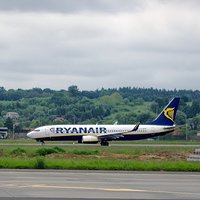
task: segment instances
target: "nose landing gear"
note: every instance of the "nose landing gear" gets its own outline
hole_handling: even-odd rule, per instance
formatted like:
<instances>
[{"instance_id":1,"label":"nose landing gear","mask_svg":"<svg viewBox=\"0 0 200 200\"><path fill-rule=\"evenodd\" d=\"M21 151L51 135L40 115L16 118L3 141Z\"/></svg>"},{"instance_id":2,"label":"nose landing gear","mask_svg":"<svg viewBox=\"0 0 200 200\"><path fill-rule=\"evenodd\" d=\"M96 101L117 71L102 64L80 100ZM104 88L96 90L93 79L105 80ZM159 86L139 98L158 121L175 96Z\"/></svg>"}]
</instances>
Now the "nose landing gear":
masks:
<instances>
[{"instance_id":1,"label":"nose landing gear","mask_svg":"<svg viewBox=\"0 0 200 200\"><path fill-rule=\"evenodd\" d=\"M39 139L35 141L42 143L40 144L43 145L45 144L44 140Z\"/></svg>"}]
</instances>

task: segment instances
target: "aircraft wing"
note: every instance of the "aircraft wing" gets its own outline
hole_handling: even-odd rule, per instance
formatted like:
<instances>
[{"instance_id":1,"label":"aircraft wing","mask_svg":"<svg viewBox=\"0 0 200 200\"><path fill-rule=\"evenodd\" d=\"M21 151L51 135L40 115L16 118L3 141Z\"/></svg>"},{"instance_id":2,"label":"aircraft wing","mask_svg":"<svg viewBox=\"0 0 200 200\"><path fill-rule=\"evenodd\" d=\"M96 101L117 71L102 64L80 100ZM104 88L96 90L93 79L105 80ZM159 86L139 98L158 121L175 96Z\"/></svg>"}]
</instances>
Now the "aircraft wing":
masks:
<instances>
[{"instance_id":1,"label":"aircraft wing","mask_svg":"<svg viewBox=\"0 0 200 200\"><path fill-rule=\"evenodd\" d=\"M108 133L99 135L98 138L101 139L112 139L110 140L115 139L117 139L121 137L124 137L124 134L136 131L138 130L140 123L140 122L136 124L134 128L130 131L126 132L113 133L109 133L108 135Z\"/></svg>"},{"instance_id":2,"label":"aircraft wing","mask_svg":"<svg viewBox=\"0 0 200 200\"><path fill-rule=\"evenodd\" d=\"M97 137L100 139L112 139L110 140L115 139L122 137L124 137L123 134L125 133L113 133L111 134L102 134L99 136Z\"/></svg>"}]
</instances>

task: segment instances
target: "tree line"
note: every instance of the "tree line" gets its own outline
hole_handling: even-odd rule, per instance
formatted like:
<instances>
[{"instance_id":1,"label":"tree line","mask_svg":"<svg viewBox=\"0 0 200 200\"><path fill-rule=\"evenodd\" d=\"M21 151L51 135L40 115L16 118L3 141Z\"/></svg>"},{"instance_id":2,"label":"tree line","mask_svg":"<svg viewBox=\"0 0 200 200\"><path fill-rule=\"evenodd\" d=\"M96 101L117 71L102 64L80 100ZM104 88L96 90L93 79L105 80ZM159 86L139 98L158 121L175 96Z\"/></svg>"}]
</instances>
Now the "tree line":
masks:
<instances>
[{"instance_id":1,"label":"tree line","mask_svg":"<svg viewBox=\"0 0 200 200\"><path fill-rule=\"evenodd\" d=\"M67 124L89 124L100 123L111 124L117 122L120 124L133 124L137 122L145 122L154 119L156 116L172 97L177 96L181 97L180 107L178 111L176 123L180 125L187 123L190 131L194 134L200 129L200 90L165 90L150 88L142 88L130 87L101 89L93 91L84 90L80 91L76 85L72 85L65 90L58 90L35 88L27 90L19 89L16 90L12 89L7 90L3 87L0 87L0 126L7 126L11 131L14 127L17 132L27 129L33 128L44 125L64 123ZM18 118L7 117L7 113L14 112L18 114Z\"/></svg>"}]
</instances>

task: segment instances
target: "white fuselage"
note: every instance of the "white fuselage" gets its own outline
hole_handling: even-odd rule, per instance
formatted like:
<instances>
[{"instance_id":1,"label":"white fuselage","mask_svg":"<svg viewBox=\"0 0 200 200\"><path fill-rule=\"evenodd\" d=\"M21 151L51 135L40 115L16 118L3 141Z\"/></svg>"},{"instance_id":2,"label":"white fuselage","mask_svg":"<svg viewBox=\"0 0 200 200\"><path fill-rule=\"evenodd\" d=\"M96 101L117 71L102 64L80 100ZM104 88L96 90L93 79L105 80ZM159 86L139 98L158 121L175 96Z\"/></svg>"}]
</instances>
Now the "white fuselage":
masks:
<instances>
[{"instance_id":1,"label":"white fuselage","mask_svg":"<svg viewBox=\"0 0 200 200\"><path fill-rule=\"evenodd\" d=\"M155 136L158 134L167 132L171 132L174 128L176 126L172 126L148 125L140 125L138 129L135 131L133 131L135 125L49 125L51 126L46 126L40 127L36 129L29 133L28 134L27 136L34 139L47 139L53 138L68 140L67 138L70 138L70 140L76 140L76 137L85 136L92 136L99 137L108 135L110 136L118 134L118 133L123 135L123 137L130 136L134 136L151 135Z\"/></svg>"}]
</instances>

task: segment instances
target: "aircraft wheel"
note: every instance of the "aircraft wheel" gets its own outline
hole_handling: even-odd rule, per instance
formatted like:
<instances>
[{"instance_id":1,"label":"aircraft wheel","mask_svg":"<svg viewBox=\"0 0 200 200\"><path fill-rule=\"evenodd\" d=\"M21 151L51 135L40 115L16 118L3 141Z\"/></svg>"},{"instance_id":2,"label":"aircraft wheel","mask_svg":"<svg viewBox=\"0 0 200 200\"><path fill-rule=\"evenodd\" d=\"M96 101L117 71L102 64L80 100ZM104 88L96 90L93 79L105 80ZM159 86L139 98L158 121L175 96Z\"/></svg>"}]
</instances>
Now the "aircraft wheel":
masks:
<instances>
[{"instance_id":1,"label":"aircraft wheel","mask_svg":"<svg viewBox=\"0 0 200 200\"><path fill-rule=\"evenodd\" d=\"M109 146L109 142L105 140L102 140L101 142L101 146Z\"/></svg>"}]
</instances>

